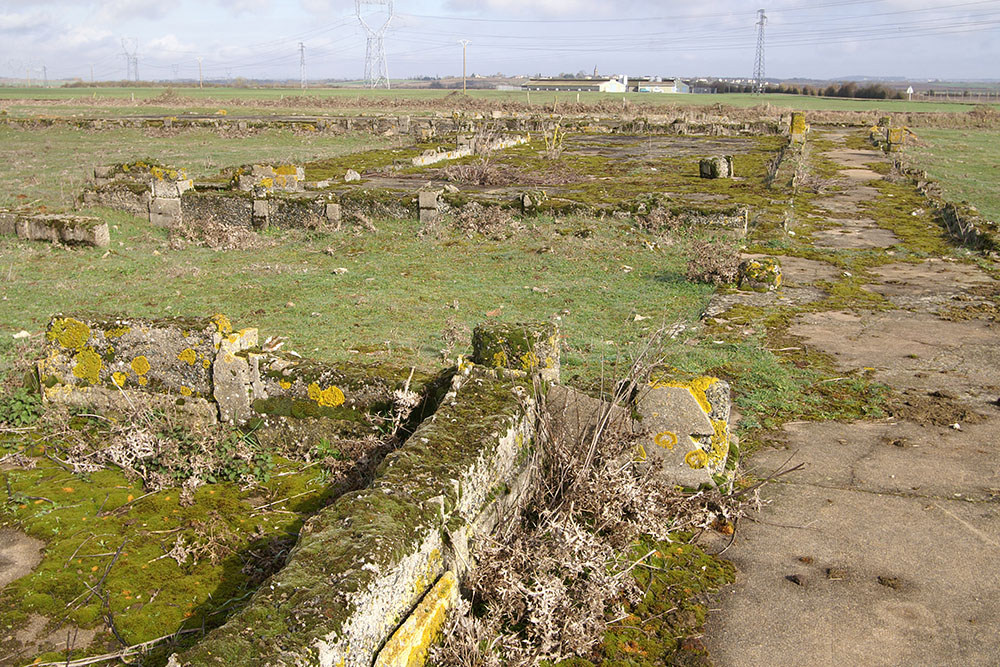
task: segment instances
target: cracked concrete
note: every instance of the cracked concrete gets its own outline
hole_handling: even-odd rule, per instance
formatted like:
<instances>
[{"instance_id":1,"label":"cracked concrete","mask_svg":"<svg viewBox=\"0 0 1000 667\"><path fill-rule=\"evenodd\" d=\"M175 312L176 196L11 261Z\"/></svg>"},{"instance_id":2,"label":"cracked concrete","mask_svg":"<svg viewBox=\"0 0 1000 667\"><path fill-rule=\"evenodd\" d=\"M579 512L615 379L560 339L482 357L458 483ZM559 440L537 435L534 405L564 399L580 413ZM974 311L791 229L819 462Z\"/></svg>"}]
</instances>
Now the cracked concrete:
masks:
<instances>
[{"instance_id":1,"label":"cracked concrete","mask_svg":"<svg viewBox=\"0 0 1000 667\"><path fill-rule=\"evenodd\" d=\"M801 422L785 424L775 447L757 453L747 464L759 478L777 469L803 463L804 467L764 487L762 510L742 522L725 554L739 568L737 583L723 592L709 616L705 642L719 667L761 665L1000 665L1000 566L1000 437L1000 326L992 320L989 308L974 309L957 321L945 321L942 309L952 304L996 304L1000 284L973 265L934 257L921 263L894 263L872 269L873 282L865 288L887 297L899 310L811 312L798 316L789 331L810 348L830 355L845 374L863 369L905 395L969 407L971 423L941 426L913 416L862 422ZM870 197L865 164L886 159L873 151L852 151L840 146L825 155L844 166L859 191L834 193L818 204L838 213L838 227L815 235L819 245L844 252L893 245L899 240L862 216L856 203ZM793 264L783 263L788 283L807 286L820 274L799 272ZM826 137L842 144L846 133L833 130Z\"/></svg>"}]
</instances>

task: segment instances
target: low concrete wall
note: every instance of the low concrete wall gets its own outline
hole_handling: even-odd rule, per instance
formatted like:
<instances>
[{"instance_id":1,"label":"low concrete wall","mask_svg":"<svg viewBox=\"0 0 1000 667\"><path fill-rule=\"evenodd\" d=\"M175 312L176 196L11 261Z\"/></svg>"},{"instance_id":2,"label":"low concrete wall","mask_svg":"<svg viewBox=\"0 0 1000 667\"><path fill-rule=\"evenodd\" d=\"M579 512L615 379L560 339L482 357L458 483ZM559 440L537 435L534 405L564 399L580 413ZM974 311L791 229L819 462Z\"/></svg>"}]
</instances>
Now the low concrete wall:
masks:
<instances>
[{"instance_id":1,"label":"low concrete wall","mask_svg":"<svg viewBox=\"0 0 1000 667\"><path fill-rule=\"evenodd\" d=\"M247 607L193 648L170 659L170 666L220 664L354 666L420 664L434 629L455 599L453 580L468 566L469 543L493 528L497 516L515 505L507 489L531 467L536 407L526 380L505 379L500 372L467 366L457 377L434 417L421 424L404 446L384 459L370 488L344 496L307 522L285 568L254 595Z\"/></svg>"},{"instance_id":2,"label":"low concrete wall","mask_svg":"<svg viewBox=\"0 0 1000 667\"><path fill-rule=\"evenodd\" d=\"M398 391L406 390L422 399L431 390L436 378L426 373L387 365L372 367L356 364L326 364L279 352L264 352L259 345L257 328L234 330L227 317L219 314L211 318L173 318L158 320L127 318L94 319L56 316L48 326L46 351L37 368L45 400L57 404L90 407L99 410L123 410L136 403L151 404L183 417L209 422L222 421L240 425L251 423L299 433L298 438L315 439L338 432L372 431L375 427L370 416L386 419L392 415Z\"/></svg>"},{"instance_id":3,"label":"low concrete wall","mask_svg":"<svg viewBox=\"0 0 1000 667\"><path fill-rule=\"evenodd\" d=\"M16 236L22 240L85 245L100 247L107 247L110 242L110 233L106 223L97 218L67 214L40 213L16 210L0 210L0 235Z\"/></svg>"}]
</instances>

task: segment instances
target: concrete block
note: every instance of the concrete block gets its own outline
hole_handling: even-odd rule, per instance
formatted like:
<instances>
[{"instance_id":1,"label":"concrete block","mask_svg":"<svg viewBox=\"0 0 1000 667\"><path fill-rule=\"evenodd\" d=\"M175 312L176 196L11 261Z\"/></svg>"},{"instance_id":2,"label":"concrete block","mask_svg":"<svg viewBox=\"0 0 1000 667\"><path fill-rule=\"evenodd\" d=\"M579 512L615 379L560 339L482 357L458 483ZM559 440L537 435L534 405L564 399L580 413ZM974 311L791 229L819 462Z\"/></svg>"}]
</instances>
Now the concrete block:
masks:
<instances>
[{"instance_id":1,"label":"concrete block","mask_svg":"<svg viewBox=\"0 0 1000 667\"><path fill-rule=\"evenodd\" d=\"M253 202L253 210L252 215L255 217L268 217L270 210L270 204L268 200L264 199L255 199Z\"/></svg>"},{"instance_id":2,"label":"concrete block","mask_svg":"<svg viewBox=\"0 0 1000 667\"><path fill-rule=\"evenodd\" d=\"M346 173L344 178L345 182L353 182L360 181L361 177L359 173L353 169L349 169Z\"/></svg>"},{"instance_id":3,"label":"concrete block","mask_svg":"<svg viewBox=\"0 0 1000 667\"><path fill-rule=\"evenodd\" d=\"M186 191L193 188L193 180L189 179L175 180L160 179L152 178L152 190L154 198L170 198L168 199L178 198Z\"/></svg>"},{"instance_id":4,"label":"concrete block","mask_svg":"<svg viewBox=\"0 0 1000 667\"><path fill-rule=\"evenodd\" d=\"M418 205L421 210L426 209L432 209L436 210L438 207L438 199L442 192L441 190L433 191L423 190L418 193Z\"/></svg>"},{"instance_id":5,"label":"concrete block","mask_svg":"<svg viewBox=\"0 0 1000 667\"><path fill-rule=\"evenodd\" d=\"M558 328L552 323L535 322L515 324L492 324L480 325L474 329L472 338L473 354L472 359L474 363L493 368L540 374L542 378L550 382L558 383L560 375L560 349Z\"/></svg>"},{"instance_id":6,"label":"concrete block","mask_svg":"<svg viewBox=\"0 0 1000 667\"><path fill-rule=\"evenodd\" d=\"M700 378L687 382L653 378L648 388L638 399L636 409L639 418L635 429L641 434L635 457L639 462L656 465L657 474L670 483L690 488L715 485L727 470L736 465L728 459L732 443L727 422L730 409L729 386L716 378Z\"/></svg>"},{"instance_id":7,"label":"concrete block","mask_svg":"<svg viewBox=\"0 0 1000 667\"><path fill-rule=\"evenodd\" d=\"M340 223L342 219L342 211L340 203L327 203L325 207L325 215L328 221L336 223Z\"/></svg>"},{"instance_id":8,"label":"concrete block","mask_svg":"<svg viewBox=\"0 0 1000 667\"><path fill-rule=\"evenodd\" d=\"M149 220L152 225L158 227L170 227L179 224L182 220L182 215L181 202L180 198L154 198L149 205Z\"/></svg>"},{"instance_id":9,"label":"concrete block","mask_svg":"<svg viewBox=\"0 0 1000 667\"><path fill-rule=\"evenodd\" d=\"M419 220L421 224L427 225L436 223L440 218L440 213L438 209L429 209L421 208L419 211Z\"/></svg>"},{"instance_id":10,"label":"concrete block","mask_svg":"<svg viewBox=\"0 0 1000 667\"><path fill-rule=\"evenodd\" d=\"M249 361L241 356L237 356L224 346L219 349L212 367L213 396L218 405L220 422L241 424L252 416L249 388L251 384Z\"/></svg>"},{"instance_id":11,"label":"concrete block","mask_svg":"<svg viewBox=\"0 0 1000 667\"><path fill-rule=\"evenodd\" d=\"M109 246L110 238L107 224L96 218L69 215L49 214L15 215L14 227L16 235L24 240L58 242L104 247ZM4 224L9 226L9 220Z\"/></svg>"}]
</instances>

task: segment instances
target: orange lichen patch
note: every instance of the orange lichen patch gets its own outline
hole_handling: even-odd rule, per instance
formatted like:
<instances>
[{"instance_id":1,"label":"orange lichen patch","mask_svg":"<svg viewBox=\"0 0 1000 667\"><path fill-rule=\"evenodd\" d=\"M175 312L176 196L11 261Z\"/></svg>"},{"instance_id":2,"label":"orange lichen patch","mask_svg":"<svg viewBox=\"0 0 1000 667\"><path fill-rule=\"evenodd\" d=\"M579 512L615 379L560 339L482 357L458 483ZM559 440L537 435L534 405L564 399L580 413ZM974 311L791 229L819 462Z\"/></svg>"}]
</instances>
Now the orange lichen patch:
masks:
<instances>
[{"instance_id":1,"label":"orange lichen patch","mask_svg":"<svg viewBox=\"0 0 1000 667\"><path fill-rule=\"evenodd\" d=\"M311 383L307 389L308 397L312 400L316 401L320 406L329 407L335 407L341 405L345 402L345 397L342 391L336 386L332 386L322 390L317 383Z\"/></svg>"},{"instance_id":2,"label":"orange lichen patch","mask_svg":"<svg viewBox=\"0 0 1000 667\"><path fill-rule=\"evenodd\" d=\"M139 376L143 376L150 371L150 363L146 357L141 355L134 358L130 364L133 371ZM140 377L140 384L146 384L141 381L145 378Z\"/></svg>"},{"instance_id":3,"label":"orange lichen patch","mask_svg":"<svg viewBox=\"0 0 1000 667\"><path fill-rule=\"evenodd\" d=\"M678 443L678 436L674 433L669 431L665 431L657 434L654 438L654 443L659 446L671 450Z\"/></svg>"},{"instance_id":4,"label":"orange lichen patch","mask_svg":"<svg viewBox=\"0 0 1000 667\"><path fill-rule=\"evenodd\" d=\"M72 487L66 486L68 487L62 487L61 491L62 490L65 493L73 493L74 489Z\"/></svg>"}]
</instances>

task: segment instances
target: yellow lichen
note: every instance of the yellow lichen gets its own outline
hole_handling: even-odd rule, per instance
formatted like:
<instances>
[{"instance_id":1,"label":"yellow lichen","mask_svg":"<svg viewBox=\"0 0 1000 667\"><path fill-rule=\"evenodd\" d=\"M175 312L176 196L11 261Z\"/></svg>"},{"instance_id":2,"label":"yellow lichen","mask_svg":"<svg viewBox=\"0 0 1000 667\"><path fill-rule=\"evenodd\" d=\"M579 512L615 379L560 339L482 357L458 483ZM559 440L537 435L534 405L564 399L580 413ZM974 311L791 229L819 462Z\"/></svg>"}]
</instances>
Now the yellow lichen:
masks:
<instances>
[{"instance_id":1,"label":"yellow lichen","mask_svg":"<svg viewBox=\"0 0 1000 667\"><path fill-rule=\"evenodd\" d=\"M508 361L507 353L501 350L494 353L492 361L493 361L493 367L498 368L503 368L507 367Z\"/></svg>"},{"instance_id":2,"label":"yellow lichen","mask_svg":"<svg viewBox=\"0 0 1000 667\"><path fill-rule=\"evenodd\" d=\"M179 392L180 390L181 395L188 397L192 395L192 393L193 393L191 389L185 386L181 386Z\"/></svg>"},{"instance_id":3,"label":"yellow lichen","mask_svg":"<svg viewBox=\"0 0 1000 667\"><path fill-rule=\"evenodd\" d=\"M195 350L190 348L186 348L180 352L177 356L178 359L192 366L196 363L197 359L197 354Z\"/></svg>"},{"instance_id":4,"label":"yellow lichen","mask_svg":"<svg viewBox=\"0 0 1000 667\"><path fill-rule=\"evenodd\" d=\"M112 373L112 378L115 385L119 387L124 387L127 381L128 377L126 373L120 371Z\"/></svg>"},{"instance_id":5,"label":"yellow lichen","mask_svg":"<svg viewBox=\"0 0 1000 667\"><path fill-rule=\"evenodd\" d=\"M291 388L292 384L292 383L286 380L279 380L278 384L281 389L285 389L286 390Z\"/></svg>"},{"instance_id":6,"label":"yellow lichen","mask_svg":"<svg viewBox=\"0 0 1000 667\"><path fill-rule=\"evenodd\" d=\"M203 359L202 364L204 369L206 369L210 368L211 364L210 360L207 357Z\"/></svg>"},{"instance_id":7,"label":"yellow lichen","mask_svg":"<svg viewBox=\"0 0 1000 667\"><path fill-rule=\"evenodd\" d=\"M297 175L297 168L293 165L282 165L274 168L275 173L282 175Z\"/></svg>"},{"instance_id":8,"label":"yellow lichen","mask_svg":"<svg viewBox=\"0 0 1000 667\"><path fill-rule=\"evenodd\" d=\"M149 379L144 376L140 376L138 379L138 384L141 386L145 386L148 384L148 380Z\"/></svg>"},{"instance_id":9,"label":"yellow lichen","mask_svg":"<svg viewBox=\"0 0 1000 667\"><path fill-rule=\"evenodd\" d=\"M105 338L115 338L120 337L126 334L130 331L130 327L126 326L119 327L113 328L105 331Z\"/></svg>"},{"instance_id":10,"label":"yellow lichen","mask_svg":"<svg viewBox=\"0 0 1000 667\"><path fill-rule=\"evenodd\" d=\"M309 398L317 402L320 406L329 407L335 407L341 405L345 402L345 397L342 391L336 386L332 386L322 390L317 383L311 383L306 390Z\"/></svg>"},{"instance_id":11,"label":"yellow lichen","mask_svg":"<svg viewBox=\"0 0 1000 667\"><path fill-rule=\"evenodd\" d=\"M231 323L227 316L221 313L216 313L211 319L216 326L219 333L223 335L228 335L234 330Z\"/></svg>"},{"instance_id":12,"label":"yellow lichen","mask_svg":"<svg viewBox=\"0 0 1000 667\"><path fill-rule=\"evenodd\" d=\"M90 328L84 323L72 318L62 318L53 321L46 335L50 341L57 341L62 347L79 351L83 349L90 337Z\"/></svg>"},{"instance_id":13,"label":"yellow lichen","mask_svg":"<svg viewBox=\"0 0 1000 667\"><path fill-rule=\"evenodd\" d=\"M75 356L75 363L73 371L74 376L94 385L98 384L100 372L103 366L103 363L100 356L92 348L84 348Z\"/></svg>"},{"instance_id":14,"label":"yellow lichen","mask_svg":"<svg viewBox=\"0 0 1000 667\"><path fill-rule=\"evenodd\" d=\"M679 440L675 433L669 431L665 431L657 434L654 438L654 442L655 444L668 450L672 450Z\"/></svg>"},{"instance_id":15,"label":"yellow lichen","mask_svg":"<svg viewBox=\"0 0 1000 667\"><path fill-rule=\"evenodd\" d=\"M533 352L529 351L522 355L521 362L522 369L527 372L539 366L539 357Z\"/></svg>"},{"instance_id":16,"label":"yellow lichen","mask_svg":"<svg viewBox=\"0 0 1000 667\"><path fill-rule=\"evenodd\" d=\"M687 465L694 469L700 469L705 467L708 462L708 455L703 449L694 449L686 454L684 460Z\"/></svg>"},{"instance_id":17,"label":"yellow lichen","mask_svg":"<svg viewBox=\"0 0 1000 667\"><path fill-rule=\"evenodd\" d=\"M150 369L150 363L146 357L141 355L134 358L130 364L133 371L139 376L144 376ZM140 384L141 383L141 377L140 378Z\"/></svg>"},{"instance_id":18,"label":"yellow lichen","mask_svg":"<svg viewBox=\"0 0 1000 667\"><path fill-rule=\"evenodd\" d=\"M712 409L706 393L709 388L720 380L716 378L707 376L697 378L689 382L684 382L661 378L652 378L649 383L651 388L665 388L669 387L684 388L688 389L689 391L706 413L711 413Z\"/></svg>"}]
</instances>

